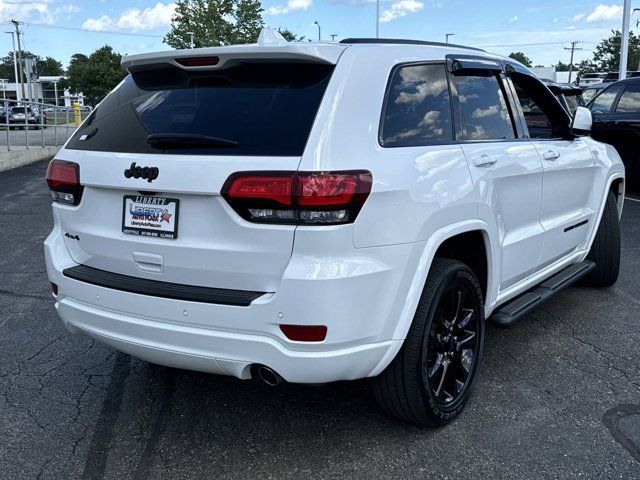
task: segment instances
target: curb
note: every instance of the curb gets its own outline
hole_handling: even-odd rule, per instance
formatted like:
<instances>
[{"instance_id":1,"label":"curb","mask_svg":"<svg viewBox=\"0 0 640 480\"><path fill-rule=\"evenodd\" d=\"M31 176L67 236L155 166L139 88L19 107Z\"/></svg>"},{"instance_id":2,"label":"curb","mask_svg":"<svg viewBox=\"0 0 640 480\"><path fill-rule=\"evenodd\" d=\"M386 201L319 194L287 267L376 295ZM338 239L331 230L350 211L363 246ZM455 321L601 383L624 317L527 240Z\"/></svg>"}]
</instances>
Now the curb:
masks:
<instances>
[{"instance_id":1,"label":"curb","mask_svg":"<svg viewBox=\"0 0 640 480\"><path fill-rule=\"evenodd\" d=\"M47 146L45 147L33 147L28 149L24 149L0 152L0 172L9 170L53 157L62 146Z\"/></svg>"}]
</instances>

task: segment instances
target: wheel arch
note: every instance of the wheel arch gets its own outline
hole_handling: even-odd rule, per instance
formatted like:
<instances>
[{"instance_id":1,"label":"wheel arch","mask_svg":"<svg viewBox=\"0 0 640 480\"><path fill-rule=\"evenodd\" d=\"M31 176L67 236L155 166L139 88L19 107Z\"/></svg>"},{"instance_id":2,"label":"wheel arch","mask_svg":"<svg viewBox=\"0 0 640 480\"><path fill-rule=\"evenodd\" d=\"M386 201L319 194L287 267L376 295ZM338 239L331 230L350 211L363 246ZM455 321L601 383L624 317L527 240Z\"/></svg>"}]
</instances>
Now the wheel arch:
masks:
<instances>
[{"instance_id":1,"label":"wheel arch","mask_svg":"<svg viewBox=\"0 0 640 480\"><path fill-rule=\"evenodd\" d=\"M485 307L493 301L499 280L496 276L497 269L497 255L496 246L492 240L488 224L480 219L459 222L442 228L434 232L429 238L423 248L409 288L405 298L404 306L396 324L392 339L397 340L395 348L390 348L369 376L376 376L386 368L396 355L402 346L410 328L432 264L438 252L446 251L447 247L463 239L474 237L473 241L482 240L486 269L484 283L479 279L483 289Z\"/></svg>"}]
</instances>

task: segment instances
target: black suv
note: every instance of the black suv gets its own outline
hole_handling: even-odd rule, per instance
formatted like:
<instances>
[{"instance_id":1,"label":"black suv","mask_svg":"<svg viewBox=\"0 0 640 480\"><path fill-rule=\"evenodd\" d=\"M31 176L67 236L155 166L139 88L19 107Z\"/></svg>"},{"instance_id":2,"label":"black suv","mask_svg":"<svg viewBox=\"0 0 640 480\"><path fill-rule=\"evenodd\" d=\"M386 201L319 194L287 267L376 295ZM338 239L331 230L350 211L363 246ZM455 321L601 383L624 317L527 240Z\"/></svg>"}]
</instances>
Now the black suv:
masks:
<instances>
[{"instance_id":1,"label":"black suv","mask_svg":"<svg viewBox=\"0 0 640 480\"><path fill-rule=\"evenodd\" d=\"M629 191L640 192L640 159L638 153L638 145L640 145L640 76L619 81L611 84L588 103L593 116L592 138L613 145L621 156L627 172L627 187Z\"/></svg>"}]
</instances>

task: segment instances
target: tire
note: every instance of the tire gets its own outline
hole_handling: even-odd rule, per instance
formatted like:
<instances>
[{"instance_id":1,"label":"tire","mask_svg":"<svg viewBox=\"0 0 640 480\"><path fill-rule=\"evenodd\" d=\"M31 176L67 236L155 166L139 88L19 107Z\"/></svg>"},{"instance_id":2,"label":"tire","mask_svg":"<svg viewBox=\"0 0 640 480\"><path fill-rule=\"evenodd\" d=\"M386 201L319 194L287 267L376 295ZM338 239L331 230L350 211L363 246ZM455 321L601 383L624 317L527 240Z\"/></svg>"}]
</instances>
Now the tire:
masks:
<instances>
[{"instance_id":1,"label":"tire","mask_svg":"<svg viewBox=\"0 0 640 480\"><path fill-rule=\"evenodd\" d=\"M595 268L584 277L581 282L582 284L595 287L609 287L616 283L619 274L620 264L620 234L618 213L616 201L614 194L609 190L604 209L595 238L586 259L592 261L596 264Z\"/></svg>"},{"instance_id":2,"label":"tire","mask_svg":"<svg viewBox=\"0 0 640 480\"><path fill-rule=\"evenodd\" d=\"M375 399L383 411L400 420L421 426L432 427L444 426L453 420L462 412L470 397L478 372L483 350L485 325L483 296L480 286L473 272L464 264L455 260L435 258L431 268L411 326L401 349L395 358L379 376L373 379ZM451 377L459 376L465 380L461 388L455 379L451 384ZM462 292L458 302L458 289ZM453 319L448 322L445 317Z\"/></svg>"}]
</instances>

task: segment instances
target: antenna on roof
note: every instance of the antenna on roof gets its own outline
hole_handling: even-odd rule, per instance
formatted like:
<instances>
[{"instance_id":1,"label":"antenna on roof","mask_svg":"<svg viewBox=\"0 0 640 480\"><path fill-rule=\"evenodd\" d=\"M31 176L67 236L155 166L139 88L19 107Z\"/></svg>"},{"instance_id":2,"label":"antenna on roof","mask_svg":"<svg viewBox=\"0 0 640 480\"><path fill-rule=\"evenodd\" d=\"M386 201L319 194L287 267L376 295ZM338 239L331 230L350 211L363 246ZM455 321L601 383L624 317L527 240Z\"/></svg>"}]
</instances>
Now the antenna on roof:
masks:
<instances>
[{"instance_id":1,"label":"antenna on roof","mask_svg":"<svg viewBox=\"0 0 640 480\"><path fill-rule=\"evenodd\" d=\"M278 30L268 27L266 27L261 30L257 42L260 45L272 44L277 43L287 43L287 41Z\"/></svg>"}]
</instances>

